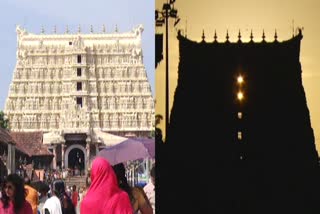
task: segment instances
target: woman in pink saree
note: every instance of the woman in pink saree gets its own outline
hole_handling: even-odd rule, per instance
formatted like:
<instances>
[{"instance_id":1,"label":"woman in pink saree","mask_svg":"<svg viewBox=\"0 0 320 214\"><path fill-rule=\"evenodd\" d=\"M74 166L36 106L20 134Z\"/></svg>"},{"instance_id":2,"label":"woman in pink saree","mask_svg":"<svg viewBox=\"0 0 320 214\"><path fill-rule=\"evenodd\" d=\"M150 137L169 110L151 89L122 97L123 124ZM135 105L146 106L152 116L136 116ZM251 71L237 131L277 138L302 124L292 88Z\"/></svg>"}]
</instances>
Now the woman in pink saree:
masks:
<instances>
[{"instance_id":1,"label":"woman in pink saree","mask_svg":"<svg viewBox=\"0 0 320 214\"><path fill-rule=\"evenodd\" d=\"M129 198L126 192L122 191L118 186L117 179L112 167L106 159L100 157L96 157L92 164L91 175L91 184L81 204L80 213L83 214L132 214L133 212Z\"/></svg>"}]
</instances>

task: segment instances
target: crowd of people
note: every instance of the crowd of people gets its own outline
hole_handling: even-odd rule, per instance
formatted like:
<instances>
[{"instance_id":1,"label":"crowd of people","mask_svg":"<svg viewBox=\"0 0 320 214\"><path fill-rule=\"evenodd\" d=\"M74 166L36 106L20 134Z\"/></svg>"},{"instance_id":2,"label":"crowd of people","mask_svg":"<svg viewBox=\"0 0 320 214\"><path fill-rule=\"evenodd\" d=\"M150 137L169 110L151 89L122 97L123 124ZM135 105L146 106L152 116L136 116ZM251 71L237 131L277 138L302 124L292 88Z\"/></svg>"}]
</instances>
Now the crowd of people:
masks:
<instances>
[{"instance_id":1,"label":"crowd of people","mask_svg":"<svg viewBox=\"0 0 320 214\"><path fill-rule=\"evenodd\" d=\"M44 175L43 177L44 181L48 182L59 179L65 179L71 176L80 176L84 175L84 172L79 170L80 169L75 168L75 169L66 168L62 169L58 168L59 169L45 169L44 171Z\"/></svg>"},{"instance_id":2,"label":"crowd of people","mask_svg":"<svg viewBox=\"0 0 320 214\"><path fill-rule=\"evenodd\" d=\"M91 167L90 178L86 188L79 188L78 191L76 185L72 185L72 190L69 191L62 179L55 177L49 185L42 185L34 186L28 177L23 177L18 174L9 174L1 186L0 203L0 214L4 213L13 214L98 214L150 214L155 213L155 194L154 190L155 180L155 166L153 166L150 172L151 177L148 184L143 187L130 186L127 181L126 174L126 170L123 163L112 166L106 159L100 157L96 157L93 162Z\"/></svg>"}]
</instances>

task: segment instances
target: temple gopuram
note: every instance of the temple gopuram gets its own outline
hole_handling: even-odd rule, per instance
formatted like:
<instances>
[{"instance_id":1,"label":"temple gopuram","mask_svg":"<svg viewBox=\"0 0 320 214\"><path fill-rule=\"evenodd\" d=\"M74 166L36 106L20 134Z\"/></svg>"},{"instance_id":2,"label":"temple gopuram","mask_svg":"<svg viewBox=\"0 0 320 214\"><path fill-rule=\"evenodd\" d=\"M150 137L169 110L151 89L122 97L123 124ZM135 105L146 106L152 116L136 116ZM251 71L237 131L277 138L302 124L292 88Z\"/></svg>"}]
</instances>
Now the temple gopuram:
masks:
<instances>
[{"instance_id":1,"label":"temple gopuram","mask_svg":"<svg viewBox=\"0 0 320 214\"><path fill-rule=\"evenodd\" d=\"M266 41L264 31L261 39L254 41L252 33L248 42L243 42L239 31L238 41L230 42L228 32L225 41L219 43L216 34L211 41L206 41L204 33L200 42L193 41L178 33L180 57L178 72L178 82L174 97L166 143L161 147L161 162L158 193L159 200L158 209L160 213L202 213L233 214L237 213L250 214L293 213L320 213L320 182L318 159L313 131L310 120L310 115L302 82L302 69L300 61L300 49L302 38L302 29L287 41L279 41L276 31L272 41Z\"/></svg>"},{"instance_id":2,"label":"temple gopuram","mask_svg":"<svg viewBox=\"0 0 320 214\"><path fill-rule=\"evenodd\" d=\"M101 148L117 143L128 137L150 137L150 133L154 130L154 102L144 63L141 40L144 26L140 25L128 32L120 33L117 28L114 32L106 32L105 26L101 32L93 32L92 27L90 33L82 33L79 25L78 32L71 33L67 26L65 33L57 33L55 28L52 33L46 34L43 29L39 34L31 33L19 26L16 27L17 37L17 57L4 112L9 120L10 129L20 142L26 135L31 136L40 134L42 142L54 156L51 168L88 170L92 160ZM32 143L28 136L26 143Z\"/></svg>"}]
</instances>

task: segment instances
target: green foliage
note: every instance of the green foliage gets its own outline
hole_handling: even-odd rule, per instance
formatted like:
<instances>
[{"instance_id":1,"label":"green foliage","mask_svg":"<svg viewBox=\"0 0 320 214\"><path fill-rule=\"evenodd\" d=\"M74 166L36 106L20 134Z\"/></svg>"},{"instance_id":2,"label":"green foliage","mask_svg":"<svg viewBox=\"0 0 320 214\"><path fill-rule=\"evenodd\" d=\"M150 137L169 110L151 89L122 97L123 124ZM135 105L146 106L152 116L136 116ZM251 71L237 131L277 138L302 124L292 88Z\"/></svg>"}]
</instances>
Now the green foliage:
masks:
<instances>
[{"instance_id":1,"label":"green foliage","mask_svg":"<svg viewBox=\"0 0 320 214\"><path fill-rule=\"evenodd\" d=\"M157 114L156 116L155 114L155 126L159 125L160 123L162 119L163 121L163 116L161 114Z\"/></svg>"},{"instance_id":2,"label":"green foliage","mask_svg":"<svg viewBox=\"0 0 320 214\"><path fill-rule=\"evenodd\" d=\"M0 111L0 127L5 129L9 129L9 120L5 118L4 112L2 111Z\"/></svg>"}]
</instances>

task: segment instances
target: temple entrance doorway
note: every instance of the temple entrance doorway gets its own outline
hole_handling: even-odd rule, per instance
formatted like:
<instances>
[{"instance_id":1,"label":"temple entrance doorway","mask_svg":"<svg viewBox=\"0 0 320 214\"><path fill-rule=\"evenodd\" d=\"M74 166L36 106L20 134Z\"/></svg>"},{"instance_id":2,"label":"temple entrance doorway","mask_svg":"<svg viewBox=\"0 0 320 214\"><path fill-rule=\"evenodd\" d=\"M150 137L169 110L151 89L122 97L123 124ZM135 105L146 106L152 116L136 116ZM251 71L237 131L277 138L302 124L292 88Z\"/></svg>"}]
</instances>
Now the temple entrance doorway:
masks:
<instances>
[{"instance_id":1,"label":"temple entrance doorway","mask_svg":"<svg viewBox=\"0 0 320 214\"><path fill-rule=\"evenodd\" d=\"M80 145L73 145L69 147L66 152L66 161L65 166L67 166L68 170L68 174L72 176L77 176L84 175L85 173L86 162L85 153L85 149Z\"/></svg>"}]
</instances>

